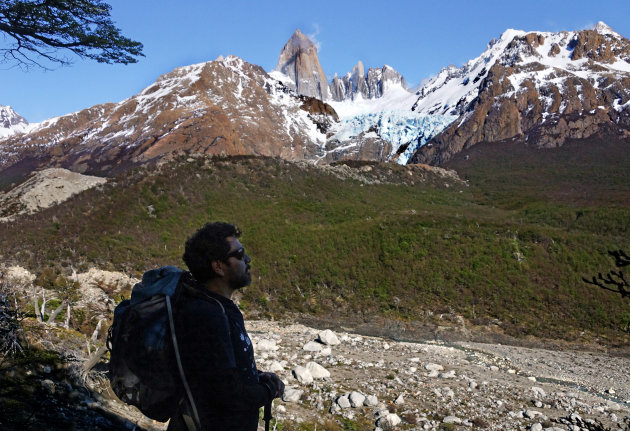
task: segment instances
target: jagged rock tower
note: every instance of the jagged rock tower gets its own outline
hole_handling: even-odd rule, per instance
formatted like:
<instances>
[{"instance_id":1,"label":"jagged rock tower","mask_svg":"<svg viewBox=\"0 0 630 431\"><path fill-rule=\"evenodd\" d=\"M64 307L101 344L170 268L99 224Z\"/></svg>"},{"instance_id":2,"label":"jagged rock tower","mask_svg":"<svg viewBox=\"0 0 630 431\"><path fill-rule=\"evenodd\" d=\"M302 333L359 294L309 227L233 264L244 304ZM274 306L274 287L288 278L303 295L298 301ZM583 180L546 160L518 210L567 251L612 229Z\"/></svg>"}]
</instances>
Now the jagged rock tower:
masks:
<instances>
[{"instance_id":1,"label":"jagged rock tower","mask_svg":"<svg viewBox=\"0 0 630 431\"><path fill-rule=\"evenodd\" d=\"M280 72L287 76L294 82L296 91L300 94L324 100L330 99L330 92L327 80L319 61L317 53L317 49L313 42L298 29L297 29L283 48L280 54L279 60L275 70Z\"/></svg>"}]
</instances>

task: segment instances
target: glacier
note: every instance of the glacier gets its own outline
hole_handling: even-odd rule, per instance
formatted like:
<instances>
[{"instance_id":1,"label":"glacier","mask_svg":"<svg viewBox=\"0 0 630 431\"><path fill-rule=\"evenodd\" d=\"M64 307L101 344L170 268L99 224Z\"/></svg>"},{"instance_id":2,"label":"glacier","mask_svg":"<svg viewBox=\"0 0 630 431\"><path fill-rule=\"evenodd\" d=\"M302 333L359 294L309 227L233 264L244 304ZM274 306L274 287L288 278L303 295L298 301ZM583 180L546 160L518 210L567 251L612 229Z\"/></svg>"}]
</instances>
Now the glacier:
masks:
<instances>
[{"instance_id":1,"label":"glacier","mask_svg":"<svg viewBox=\"0 0 630 431\"><path fill-rule=\"evenodd\" d=\"M359 114L342 118L336 132L331 139L336 139L342 143L352 138L375 129L378 136L392 144L392 151L389 156L393 160L399 148L403 145L408 144L406 149L395 160L398 164L405 165L416 150L454 121L459 116L449 115L425 115L403 110L391 110Z\"/></svg>"}]
</instances>

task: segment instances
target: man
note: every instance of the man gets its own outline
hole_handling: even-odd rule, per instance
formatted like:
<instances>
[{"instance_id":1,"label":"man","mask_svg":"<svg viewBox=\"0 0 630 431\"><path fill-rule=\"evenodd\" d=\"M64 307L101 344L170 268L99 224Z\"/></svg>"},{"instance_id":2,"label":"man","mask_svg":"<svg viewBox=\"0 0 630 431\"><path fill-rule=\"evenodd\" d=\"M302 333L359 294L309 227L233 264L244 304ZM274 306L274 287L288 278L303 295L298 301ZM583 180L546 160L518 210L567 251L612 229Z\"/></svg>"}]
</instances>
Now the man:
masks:
<instances>
[{"instance_id":1,"label":"man","mask_svg":"<svg viewBox=\"0 0 630 431\"><path fill-rule=\"evenodd\" d=\"M258 372L255 364L253 347L245 328L242 314L231 299L233 293L251 283L250 266L251 260L238 239L241 232L237 227L226 223L217 222L206 224L187 240L183 257L192 275L185 274L181 283L180 296L176 299L175 324L182 364L198 413L201 430L242 431L256 431L258 424L259 408L283 394L284 385L276 374ZM172 431L188 430L193 410L185 398L180 407L177 415L171 419L168 429Z\"/></svg>"}]
</instances>

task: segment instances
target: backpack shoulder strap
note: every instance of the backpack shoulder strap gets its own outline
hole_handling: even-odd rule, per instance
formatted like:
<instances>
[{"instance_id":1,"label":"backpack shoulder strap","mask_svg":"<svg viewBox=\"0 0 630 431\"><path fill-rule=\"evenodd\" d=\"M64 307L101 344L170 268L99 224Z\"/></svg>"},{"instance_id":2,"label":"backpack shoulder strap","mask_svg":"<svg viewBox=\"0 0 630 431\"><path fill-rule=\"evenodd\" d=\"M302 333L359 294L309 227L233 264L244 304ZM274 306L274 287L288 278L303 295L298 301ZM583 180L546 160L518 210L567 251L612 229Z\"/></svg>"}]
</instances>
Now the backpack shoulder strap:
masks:
<instances>
[{"instance_id":1,"label":"backpack shoulder strap","mask_svg":"<svg viewBox=\"0 0 630 431\"><path fill-rule=\"evenodd\" d=\"M185 415L184 418L186 425L189 429L189 431L193 431L198 429L200 425L200 421L197 408L184 372L179 351L175 329L171 301L170 296L165 296L165 299L167 307L169 320L175 356L179 371L185 391L191 407L194 423L191 423L190 418Z\"/></svg>"}]
</instances>

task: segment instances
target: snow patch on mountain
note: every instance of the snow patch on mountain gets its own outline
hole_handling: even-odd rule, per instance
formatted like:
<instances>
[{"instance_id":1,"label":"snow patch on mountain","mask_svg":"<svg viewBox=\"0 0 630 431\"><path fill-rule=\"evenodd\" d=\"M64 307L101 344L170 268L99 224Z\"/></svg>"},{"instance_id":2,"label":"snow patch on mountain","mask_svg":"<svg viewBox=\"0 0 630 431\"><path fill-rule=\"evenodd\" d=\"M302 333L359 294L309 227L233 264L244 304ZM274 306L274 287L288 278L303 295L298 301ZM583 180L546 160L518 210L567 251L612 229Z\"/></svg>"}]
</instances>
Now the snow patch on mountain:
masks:
<instances>
[{"instance_id":1,"label":"snow patch on mountain","mask_svg":"<svg viewBox=\"0 0 630 431\"><path fill-rule=\"evenodd\" d=\"M265 78L265 88L268 89L271 103L280 109L283 120L283 128L291 141L294 141L294 136L304 132L314 144L324 148L326 141L326 135L318 129L316 125L309 117L308 113L300 108L301 104L296 92L287 87L280 81L270 76L269 79Z\"/></svg>"},{"instance_id":2,"label":"snow patch on mountain","mask_svg":"<svg viewBox=\"0 0 630 431\"><path fill-rule=\"evenodd\" d=\"M479 84L487 75L489 70L502 55L514 37L526 35L525 31L507 29L498 40L494 39L489 43L485 52L480 56L469 61L460 68L451 65L442 69L439 73L416 92L416 100L411 109L415 112L426 115L440 114L445 115L461 115L469 103L479 95Z\"/></svg>"}]
</instances>

